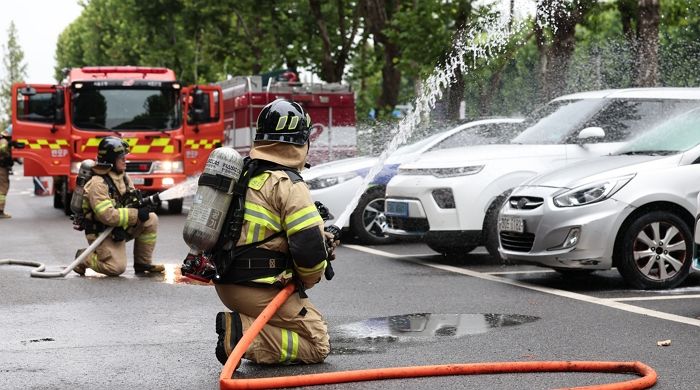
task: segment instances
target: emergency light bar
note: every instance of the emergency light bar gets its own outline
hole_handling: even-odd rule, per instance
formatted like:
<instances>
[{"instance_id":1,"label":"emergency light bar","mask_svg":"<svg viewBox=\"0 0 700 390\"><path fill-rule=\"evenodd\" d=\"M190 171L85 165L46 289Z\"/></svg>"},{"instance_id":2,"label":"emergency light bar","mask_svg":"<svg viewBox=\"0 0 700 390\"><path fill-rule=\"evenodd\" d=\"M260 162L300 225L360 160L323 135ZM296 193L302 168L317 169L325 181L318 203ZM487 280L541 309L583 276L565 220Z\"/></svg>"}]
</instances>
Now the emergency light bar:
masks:
<instances>
[{"instance_id":1,"label":"emergency light bar","mask_svg":"<svg viewBox=\"0 0 700 390\"><path fill-rule=\"evenodd\" d=\"M169 71L167 68L157 67L153 68L149 67L120 66L114 67L104 67L99 66L95 67L82 67L81 71L85 73L134 73L157 74L161 74L166 73Z\"/></svg>"}]
</instances>

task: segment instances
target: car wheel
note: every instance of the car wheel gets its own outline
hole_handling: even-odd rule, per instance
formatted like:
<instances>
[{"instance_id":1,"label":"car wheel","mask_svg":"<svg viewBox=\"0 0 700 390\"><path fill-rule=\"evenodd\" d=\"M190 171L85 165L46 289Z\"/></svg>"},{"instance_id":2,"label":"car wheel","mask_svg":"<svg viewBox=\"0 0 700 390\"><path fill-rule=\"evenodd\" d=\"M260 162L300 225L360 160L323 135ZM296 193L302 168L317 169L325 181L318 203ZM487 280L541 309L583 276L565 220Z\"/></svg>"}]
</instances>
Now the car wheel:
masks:
<instances>
[{"instance_id":1,"label":"car wheel","mask_svg":"<svg viewBox=\"0 0 700 390\"><path fill-rule=\"evenodd\" d=\"M353 234L358 237L359 242L366 244L387 244L396 241L384 233L387 227L387 220L384 213L385 205L385 187L373 187L366 191L361 197L357 207L350 217L350 228Z\"/></svg>"},{"instance_id":2,"label":"car wheel","mask_svg":"<svg viewBox=\"0 0 700 390\"><path fill-rule=\"evenodd\" d=\"M182 212L183 204L183 199L181 198L179 199L172 199L167 201L168 203L168 212L171 214L179 214Z\"/></svg>"},{"instance_id":3,"label":"car wheel","mask_svg":"<svg viewBox=\"0 0 700 390\"><path fill-rule=\"evenodd\" d=\"M499 248L498 225L498 217L499 211L510 195L510 193L513 191L509 190L495 198L487 210L484 221L483 229L484 239L484 245L490 255L497 260L501 260L501 256L498 250Z\"/></svg>"},{"instance_id":4,"label":"car wheel","mask_svg":"<svg viewBox=\"0 0 700 390\"><path fill-rule=\"evenodd\" d=\"M452 246L444 244L437 244L429 242L426 242L429 248L437 252L447 256L462 256L466 255L475 249L477 247L474 245L456 246Z\"/></svg>"},{"instance_id":5,"label":"car wheel","mask_svg":"<svg viewBox=\"0 0 700 390\"><path fill-rule=\"evenodd\" d=\"M693 237L687 224L677 215L664 211L655 211L644 215L637 219L628 226L622 237L620 256L616 261L619 272L628 283L637 288L644 289L659 289L672 288L680 284L688 276L693 254Z\"/></svg>"}]
</instances>

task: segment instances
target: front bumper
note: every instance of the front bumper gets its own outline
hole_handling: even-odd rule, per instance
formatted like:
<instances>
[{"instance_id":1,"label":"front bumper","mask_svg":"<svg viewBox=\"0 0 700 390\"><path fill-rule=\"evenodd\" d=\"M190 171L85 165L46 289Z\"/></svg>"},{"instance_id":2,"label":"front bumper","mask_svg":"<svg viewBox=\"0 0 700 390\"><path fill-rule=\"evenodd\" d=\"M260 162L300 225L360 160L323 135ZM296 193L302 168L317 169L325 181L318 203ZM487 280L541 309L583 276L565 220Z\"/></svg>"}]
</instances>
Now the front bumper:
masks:
<instances>
[{"instance_id":1,"label":"front bumper","mask_svg":"<svg viewBox=\"0 0 700 390\"><path fill-rule=\"evenodd\" d=\"M499 226L500 253L505 258L515 262L533 264L558 269L579 269L602 270L611 268L613 250L617 233L622 222L632 212L633 207L614 199L609 199L586 206L560 208L553 205L551 195L559 189L544 187L526 187L513 193L510 197L520 197L525 196L532 199L543 198L543 204L533 209L515 209L507 201L501 210L499 217L514 217L522 219L524 226L524 233L501 231ZM579 237L576 243L570 247L563 246L567 237L574 228L580 229Z\"/></svg>"}]
</instances>

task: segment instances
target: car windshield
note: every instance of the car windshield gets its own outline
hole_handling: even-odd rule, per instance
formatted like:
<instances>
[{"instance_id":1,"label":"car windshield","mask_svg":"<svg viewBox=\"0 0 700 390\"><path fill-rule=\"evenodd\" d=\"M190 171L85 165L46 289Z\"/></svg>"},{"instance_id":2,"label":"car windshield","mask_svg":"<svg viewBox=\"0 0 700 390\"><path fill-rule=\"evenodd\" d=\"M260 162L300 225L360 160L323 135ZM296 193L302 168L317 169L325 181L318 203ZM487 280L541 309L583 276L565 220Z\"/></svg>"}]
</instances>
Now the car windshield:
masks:
<instances>
[{"instance_id":1,"label":"car windshield","mask_svg":"<svg viewBox=\"0 0 700 390\"><path fill-rule=\"evenodd\" d=\"M523 125L528 127L517 137L513 139L513 143L533 144L594 143L604 143L625 142L651 129L668 118L687 111L698 106L698 100L682 100L643 98L608 98L604 99L586 99L574 101L553 101L534 113L532 117ZM578 138L583 129L598 128L600 136Z\"/></svg>"},{"instance_id":2,"label":"car windshield","mask_svg":"<svg viewBox=\"0 0 700 390\"><path fill-rule=\"evenodd\" d=\"M170 130L178 128L182 122L182 116L179 95L179 91L169 88L160 89L154 88L86 88L73 90L73 99L72 120L75 127L90 129L131 131L146 130Z\"/></svg>"},{"instance_id":3,"label":"car windshield","mask_svg":"<svg viewBox=\"0 0 700 390\"><path fill-rule=\"evenodd\" d=\"M677 116L666 121L660 124L651 130L641 135L627 144L616 153L623 155L628 154L667 155L680 153L696 146L700 144L700 109L695 109L682 115Z\"/></svg>"},{"instance_id":4,"label":"car windshield","mask_svg":"<svg viewBox=\"0 0 700 390\"><path fill-rule=\"evenodd\" d=\"M577 100L559 100L553 101L541 107L532 113L521 126L526 129L512 140L511 143L522 144L559 144L564 142L569 134L573 131L580 128L580 125L598 110L604 103L604 99L581 99Z\"/></svg>"},{"instance_id":5,"label":"car windshield","mask_svg":"<svg viewBox=\"0 0 700 390\"><path fill-rule=\"evenodd\" d=\"M501 143L507 143L523 130L521 123L487 123L470 127L451 135L429 149L431 151L473 145L481 145Z\"/></svg>"},{"instance_id":6,"label":"car windshield","mask_svg":"<svg viewBox=\"0 0 700 390\"><path fill-rule=\"evenodd\" d=\"M434 134L416 142L400 147L392 155L400 155L413 153L421 150L432 142L436 139L443 136L446 131L444 131Z\"/></svg>"}]
</instances>

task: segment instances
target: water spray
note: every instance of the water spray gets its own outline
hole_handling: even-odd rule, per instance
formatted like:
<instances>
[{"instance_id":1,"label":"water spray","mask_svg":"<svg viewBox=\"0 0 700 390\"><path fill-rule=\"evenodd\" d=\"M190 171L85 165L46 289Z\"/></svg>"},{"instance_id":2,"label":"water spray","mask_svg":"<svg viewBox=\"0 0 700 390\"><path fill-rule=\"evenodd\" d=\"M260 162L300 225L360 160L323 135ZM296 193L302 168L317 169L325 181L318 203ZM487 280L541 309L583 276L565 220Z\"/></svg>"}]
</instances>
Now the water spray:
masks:
<instances>
[{"instance_id":1,"label":"water spray","mask_svg":"<svg viewBox=\"0 0 700 390\"><path fill-rule=\"evenodd\" d=\"M442 97L443 90L453 82L458 68L464 76L477 67L478 60L487 61L493 56L504 51L514 33L521 30L524 26L524 21L512 22L508 17L481 17L475 26L457 36L452 54L446 62L435 70L421 86L421 92L414 102L415 109L407 114L399 123L394 136L380 156L374 166L368 172L352 199L333 225L326 227L326 231L331 232L339 238L341 229L347 222L369 184L382 169L386 160L400 145L404 144L424 118L435 106L437 100ZM482 33L487 30L489 34Z\"/></svg>"}]
</instances>

